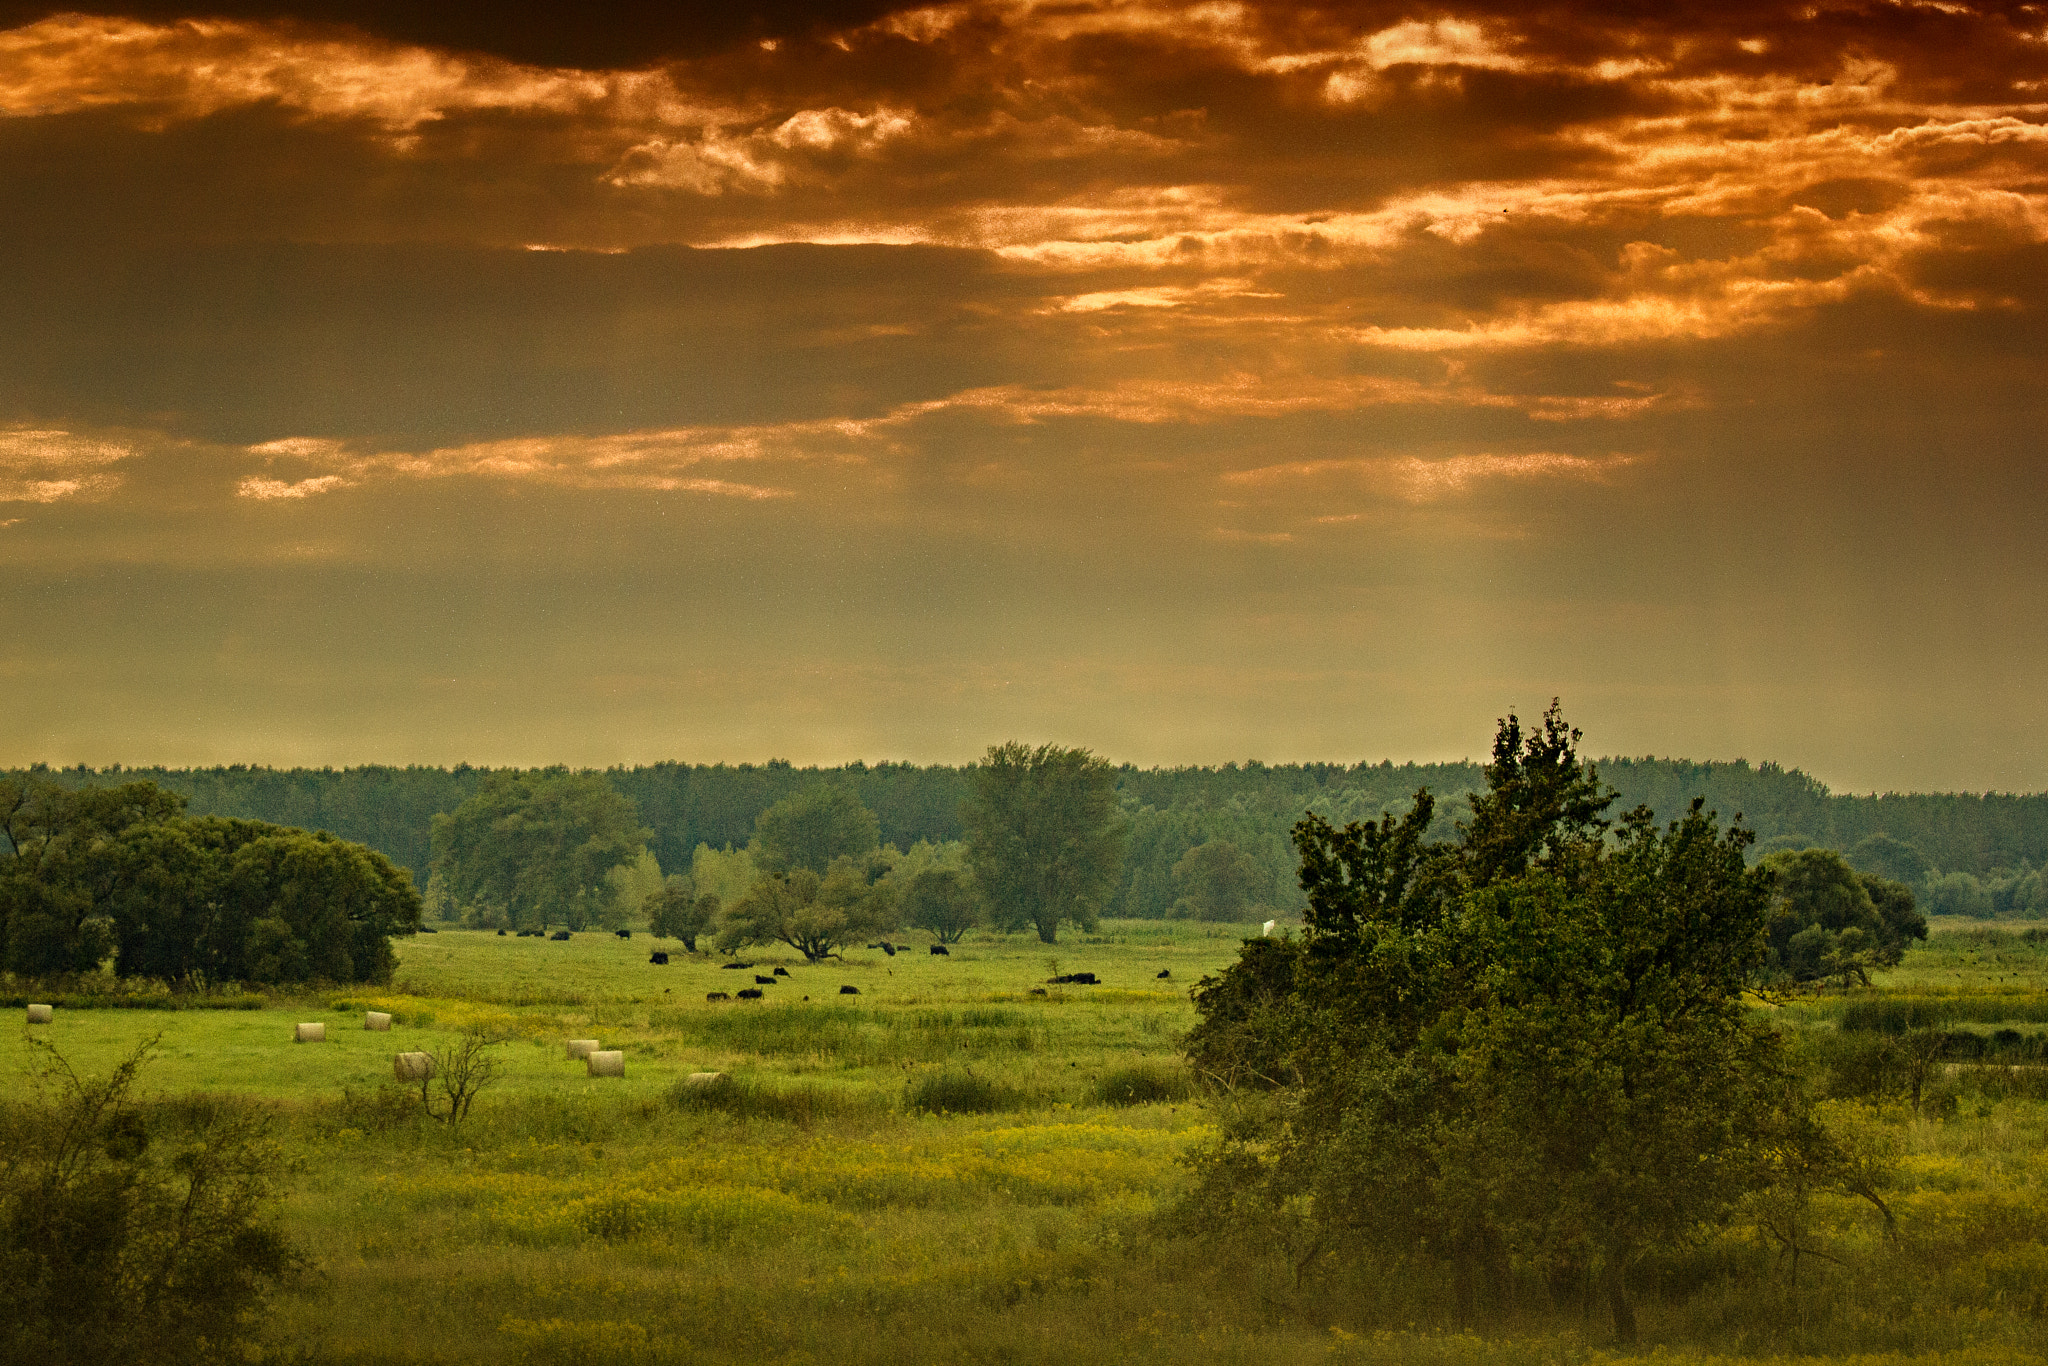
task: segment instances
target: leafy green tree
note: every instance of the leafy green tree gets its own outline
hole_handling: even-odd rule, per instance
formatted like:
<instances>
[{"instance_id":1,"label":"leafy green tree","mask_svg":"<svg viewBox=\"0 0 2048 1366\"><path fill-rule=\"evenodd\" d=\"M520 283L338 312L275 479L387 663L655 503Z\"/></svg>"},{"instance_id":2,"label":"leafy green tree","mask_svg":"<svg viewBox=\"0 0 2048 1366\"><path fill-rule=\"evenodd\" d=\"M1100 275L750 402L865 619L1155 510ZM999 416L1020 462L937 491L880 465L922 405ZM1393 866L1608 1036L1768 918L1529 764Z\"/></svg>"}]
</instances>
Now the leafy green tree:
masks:
<instances>
[{"instance_id":1,"label":"leafy green tree","mask_svg":"<svg viewBox=\"0 0 2048 1366\"><path fill-rule=\"evenodd\" d=\"M696 937L705 933L718 920L721 904L719 896L712 892L697 894L693 880L687 875L670 875L659 890L648 897L645 906L651 933L660 938L679 938L689 952L696 952Z\"/></svg>"},{"instance_id":2,"label":"leafy green tree","mask_svg":"<svg viewBox=\"0 0 2048 1366\"><path fill-rule=\"evenodd\" d=\"M27 975L90 971L111 953L116 973L176 981L385 981L396 963L388 938L418 929L421 903L408 874L375 851L329 834L219 817L181 817L182 799L143 782L112 789L13 791L10 857L0 869L0 909L5 909L10 967Z\"/></svg>"},{"instance_id":3,"label":"leafy green tree","mask_svg":"<svg viewBox=\"0 0 2048 1366\"><path fill-rule=\"evenodd\" d=\"M1797 982L1831 977L1868 983L1870 971L1898 964L1909 943L1927 936L1926 920L1915 906L1912 892L1902 884L1855 870L1834 850L1814 848L1774 853L1761 862L1773 880L1774 894L1769 924L1770 966Z\"/></svg>"},{"instance_id":4,"label":"leafy green tree","mask_svg":"<svg viewBox=\"0 0 2048 1366\"><path fill-rule=\"evenodd\" d=\"M1214 922L1241 921L1253 918L1255 890L1261 879L1254 861L1229 840L1212 840L1190 849L1172 868L1173 885L1180 894L1169 914L1174 918Z\"/></svg>"},{"instance_id":5,"label":"leafy green tree","mask_svg":"<svg viewBox=\"0 0 2048 1366\"><path fill-rule=\"evenodd\" d=\"M1923 882L1930 870L1929 861L1915 845L1880 832L1860 840L1847 853L1847 861L1857 870L1912 887Z\"/></svg>"},{"instance_id":6,"label":"leafy green tree","mask_svg":"<svg viewBox=\"0 0 2048 1366\"><path fill-rule=\"evenodd\" d=\"M887 861L843 856L833 861L822 878L807 868L762 876L739 901L726 909L720 923L717 945L724 950L771 942L788 944L814 963L835 954L846 945L896 928L898 909L896 889L887 879Z\"/></svg>"},{"instance_id":7,"label":"leafy green tree","mask_svg":"<svg viewBox=\"0 0 2048 1366\"><path fill-rule=\"evenodd\" d=\"M793 794L763 811L756 820L751 848L756 866L762 871L775 874L804 868L822 877L835 858L868 855L879 846L878 818L843 787L820 783Z\"/></svg>"},{"instance_id":8,"label":"leafy green tree","mask_svg":"<svg viewBox=\"0 0 2048 1366\"><path fill-rule=\"evenodd\" d=\"M1977 877L1967 872L1931 873L1926 883L1928 910L1935 915L1982 918L1991 916L1995 908L1992 896Z\"/></svg>"},{"instance_id":9,"label":"leafy green tree","mask_svg":"<svg viewBox=\"0 0 2048 1366\"><path fill-rule=\"evenodd\" d=\"M903 921L913 927L928 931L941 943L958 943L967 931L980 923L982 908L971 878L962 869L931 867L917 873L909 879L902 896Z\"/></svg>"},{"instance_id":10,"label":"leafy green tree","mask_svg":"<svg viewBox=\"0 0 2048 1366\"><path fill-rule=\"evenodd\" d=\"M1779 1037L1748 1015L1742 992L1767 950L1768 874L1745 866L1746 830L1719 831L1700 803L1662 828L1640 807L1612 828L1605 812L1612 799L1554 705L1531 733L1509 716L1455 845L1429 841L1435 803L1422 791L1406 813L1334 827L1312 815L1295 828L1308 907L1300 946L1253 940L1232 968L1199 984L1189 1058L1211 1084L1245 1087L1226 1109L1222 1141L1202 1158L1196 1208L1288 1251L1304 1273L1333 1259L1440 1265L1448 1272L1461 1318L1471 1317L1483 1283L1499 1297L1515 1273L1602 1286L1620 1339L1636 1336L1631 1272L1647 1254L1685 1246L1772 1179L1768 1153L1798 1102Z\"/></svg>"},{"instance_id":11,"label":"leafy green tree","mask_svg":"<svg viewBox=\"0 0 2048 1366\"><path fill-rule=\"evenodd\" d=\"M0 1279L0 1360L78 1366L124 1361L173 1364L245 1359L257 1310L273 1289L298 1277L307 1261L268 1217L293 1166L270 1134L267 1112L226 1101L151 1110L137 1103L134 1083L154 1041L141 1046L104 1079L79 1076L50 1044L37 1040L40 1068L0 1108Z\"/></svg>"},{"instance_id":12,"label":"leafy green tree","mask_svg":"<svg viewBox=\"0 0 2048 1366\"><path fill-rule=\"evenodd\" d=\"M968 863L993 923L1007 930L1033 926L1042 943L1055 944L1059 925L1069 921L1091 930L1118 884L1128 831L1116 804L1116 769L1085 749L1008 742L991 747L973 775L973 792L962 812Z\"/></svg>"},{"instance_id":13,"label":"leafy green tree","mask_svg":"<svg viewBox=\"0 0 2048 1366\"><path fill-rule=\"evenodd\" d=\"M494 907L519 928L542 928L557 923L576 930L600 921L615 903L619 889L607 876L614 868L635 862L650 832L640 827L633 803L613 790L601 776L554 770L499 771L485 777L474 796L433 821L434 870L442 874L455 898Z\"/></svg>"},{"instance_id":14,"label":"leafy green tree","mask_svg":"<svg viewBox=\"0 0 2048 1366\"><path fill-rule=\"evenodd\" d=\"M0 776L0 832L8 843L0 867L0 939L9 971L33 977L94 971L116 947L117 933L107 903L118 858L114 853L132 834L161 828L179 816L184 800L145 781L70 792L36 773Z\"/></svg>"}]
</instances>

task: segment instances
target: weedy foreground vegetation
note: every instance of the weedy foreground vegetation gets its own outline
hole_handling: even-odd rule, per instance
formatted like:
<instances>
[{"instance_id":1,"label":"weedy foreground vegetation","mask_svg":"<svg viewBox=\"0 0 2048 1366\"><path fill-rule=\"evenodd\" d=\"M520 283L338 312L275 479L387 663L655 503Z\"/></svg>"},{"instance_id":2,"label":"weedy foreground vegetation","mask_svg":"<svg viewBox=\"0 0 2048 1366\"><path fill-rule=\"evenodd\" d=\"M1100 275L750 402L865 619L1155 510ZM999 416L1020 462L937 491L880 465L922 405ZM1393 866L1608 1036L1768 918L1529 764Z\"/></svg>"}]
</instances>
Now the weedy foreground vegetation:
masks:
<instances>
[{"instance_id":1,"label":"weedy foreground vegetation","mask_svg":"<svg viewBox=\"0 0 2048 1366\"><path fill-rule=\"evenodd\" d=\"M245 1009L119 1009L117 995L66 1003L38 1029L82 1075L109 1075L139 1042L160 1035L138 1112L187 1126L195 1099L268 1119L271 1141L299 1167L275 1225L308 1261L248 1327L254 1350L319 1362L1537 1362L1725 1359L1996 1362L2048 1359L2048 941L2005 925L1946 925L1868 988L1758 1002L1789 1033L1837 1128L1856 1134L1881 1202L1824 1194L1797 1208L1767 1208L1639 1271L1641 1344L1615 1349L1601 1304L1538 1282L1508 1286L1503 1309L1460 1325L1453 1285L1434 1269L1298 1272L1288 1252L1189 1219L1187 1154L1215 1141L1218 1103L1195 1093L1179 1045L1195 1018L1185 988L1233 960L1250 927L1112 921L1051 951L1028 935L972 934L948 956L854 950L844 962L753 952L758 971L788 970L760 1003L705 1001L740 976L709 954L650 965L647 939L580 934L566 944L459 930L403 941L392 988L215 1000ZM391 1074L395 1051L445 1050L476 1030L497 1039L501 1076L459 1125L432 1119ZM626 1051L625 1078L591 1078L563 1049L576 1036ZM1101 986L1031 988L1077 970L1096 973ZM326 1043L293 1044L295 1022L326 1022ZM30 1061L23 1035L8 1034L9 1075ZM395 1016L390 1034L361 1028L371 1009ZM699 1071L728 1072L725 1085L690 1085Z\"/></svg>"}]
</instances>

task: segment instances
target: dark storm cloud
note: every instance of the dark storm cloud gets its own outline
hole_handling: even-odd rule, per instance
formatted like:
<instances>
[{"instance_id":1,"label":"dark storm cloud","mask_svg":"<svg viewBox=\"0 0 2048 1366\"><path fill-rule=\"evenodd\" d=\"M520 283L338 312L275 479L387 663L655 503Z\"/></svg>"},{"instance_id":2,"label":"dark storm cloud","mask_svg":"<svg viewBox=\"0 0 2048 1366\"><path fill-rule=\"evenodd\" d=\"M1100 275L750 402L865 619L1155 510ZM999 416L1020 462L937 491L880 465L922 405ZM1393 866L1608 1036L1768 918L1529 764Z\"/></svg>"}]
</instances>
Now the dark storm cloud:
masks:
<instances>
[{"instance_id":1,"label":"dark storm cloud","mask_svg":"<svg viewBox=\"0 0 2048 1366\"><path fill-rule=\"evenodd\" d=\"M600 6L508 0L420 3L391 0L210 0L197 4L140 0L111 4L45 4L0 1L0 27L19 27L57 14L84 13L166 23L195 19L296 23L327 28L356 30L401 43L488 54L527 64L587 68L633 68L667 59L713 53L740 43L810 35L867 23L905 5L879 0L742 0L733 3L677 3L673 0L615 0Z\"/></svg>"}]
</instances>

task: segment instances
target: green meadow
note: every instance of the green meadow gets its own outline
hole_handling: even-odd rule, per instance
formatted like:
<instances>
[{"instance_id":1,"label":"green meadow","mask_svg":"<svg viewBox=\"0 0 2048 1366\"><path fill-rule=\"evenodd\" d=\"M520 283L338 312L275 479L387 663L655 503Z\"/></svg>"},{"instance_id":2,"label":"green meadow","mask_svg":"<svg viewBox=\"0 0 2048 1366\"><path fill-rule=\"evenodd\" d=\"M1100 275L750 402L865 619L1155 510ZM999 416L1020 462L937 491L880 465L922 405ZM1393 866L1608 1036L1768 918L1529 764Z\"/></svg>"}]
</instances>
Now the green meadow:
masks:
<instances>
[{"instance_id":1,"label":"green meadow","mask_svg":"<svg viewBox=\"0 0 2048 1366\"><path fill-rule=\"evenodd\" d=\"M1639 1358L1607 1351L1605 1314L1530 1290L1515 1315L1467 1333L1451 1325L1448 1291L1429 1270L1299 1282L1275 1251L1215 1238L1170 1219L1185 1152L1214 1131L1216 1102L1197 1097L1178 1061L1177 1040L1194 1019L1186 988L1229 961L1251 927L1114 920L1053 947L1026 936L974 935L946 956L853 948L842 963L757 952L745 972L643 935L580 934L566 943L452 930L403 941L391 988L261 1000L256 1009L60 1008L46 1036L82 1071L104 1071L146 1038L160 1039L144 1082L161 1097L228 1092L267 1108L300 1170L280 1217L318 1269L272 1303L264 1333L282 1355L333 1363L989 1362L1599 1362L1747 1359L1989 1363L2048 1359L2048 1095L2037 1083L2048 1020L2048 942L1999 924L1947 924L1872 989L1767 1002L1839 1093L1829 1111L1884 1156L1894 1238L1866 1202L1822 1198L1797 1282L1761 1239L1736 1226L1649 1270ZM441 1047L474 1026L501 1037L502 1076L459 1129L430 1122L391 1080L394 1052ZM1929 1065L1917 1106L1894 1077L1905 1043L1929 1023L1951 1035L1982 1034L1983 1056ZM570 1037L625 1051L626 1076L596 1080L563 1052ZM707 1002L779 967L761 1002ZM22 1033L0 1041L10 1076L26 1061ZM1045 986L1054 973L1095 972L1100 986ZM299 1021L325 1021L325 1043L293 1043ZM390 1034L363 1030L366 1009L393 1014ZM724 1071L730 1083L703 1089L686 1077Z\"/></svg>"}]
</instances>

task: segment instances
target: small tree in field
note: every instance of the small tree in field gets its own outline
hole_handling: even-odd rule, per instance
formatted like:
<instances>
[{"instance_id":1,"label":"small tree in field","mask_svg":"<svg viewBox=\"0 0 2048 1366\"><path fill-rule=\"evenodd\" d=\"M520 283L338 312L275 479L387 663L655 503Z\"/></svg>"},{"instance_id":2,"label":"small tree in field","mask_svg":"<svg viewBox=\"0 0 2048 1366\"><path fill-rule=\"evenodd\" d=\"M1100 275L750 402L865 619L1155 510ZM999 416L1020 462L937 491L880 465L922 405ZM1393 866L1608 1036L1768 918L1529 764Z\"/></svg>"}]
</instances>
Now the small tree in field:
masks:
<instances>
[{"instance_id":1,"label":"small tree in field","mask_svg":"<svg viewBox=\"0 0 2048 1366\"><path fill-rule=\"evenodd\" d=\"M803 953L812 963L834 955L844 946L896 928L898 911L894 885L885 880L886 865L883 861L844 857L834 861L823 878L807 869L762 877L722 918L718 941L720 949L730 950L753 944L781 942Z\"/></svg>"},{"instance_id":2,"label":"small tree in field","mask_svg":"<svg viewBox=\"0 0 2048 1366\"><path fill-rule=\"evenodd\" d=\"M679 938L689 952L696 952L696 937L705 933L716 920L720 909L720 898L714 893L697 894L693 878L687 875L670 875L659 890L649 896L644 904L648 915L650 932L658 938Z\"/></svg>"},{"instance_id":3,"label":"small tree in field","mask_svg":"<svg viewBox=\"0 0 2048 1366\"><path fill-rule=\"evenodd\" d=\"M504 1041L474 1026L453 1042L432 1052L432 1066L414 1079L424 1113L452 1128L464 1121L479 1094L499 1079L502 1061L491 1051Z\"/></svg>"},{"instance_id":4,"label":"small tree in field","mask_svg":"<svg viewBox=\"0 0 2048 1366\"><path fill-rule=\"evenodd\" d=\"M969 929L980 923L982 912L979 897L971 880L964 872L955 869L929 868L916 874L910 881L903 894L903 916L905 923L931 933L941 943L957 943Z\"/></svg>"}]
</instances>

